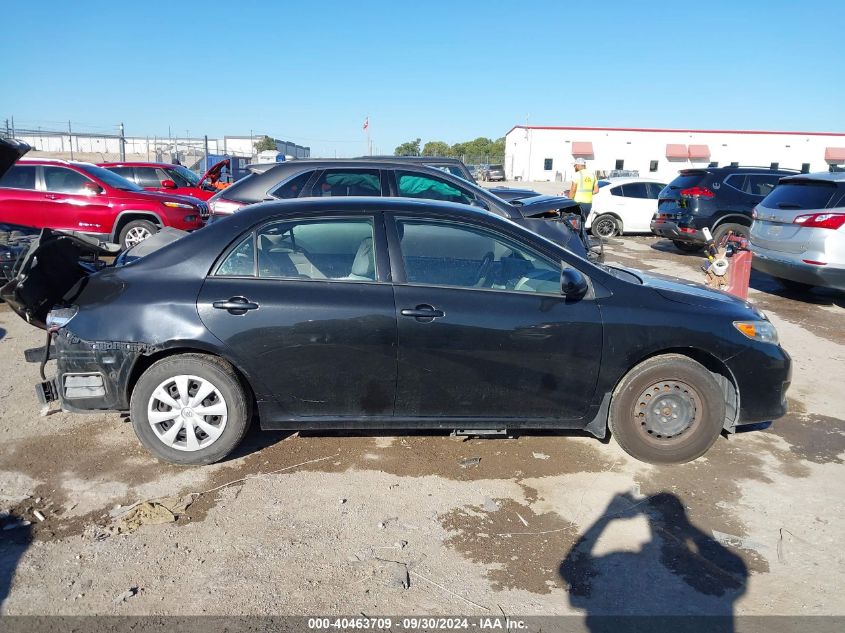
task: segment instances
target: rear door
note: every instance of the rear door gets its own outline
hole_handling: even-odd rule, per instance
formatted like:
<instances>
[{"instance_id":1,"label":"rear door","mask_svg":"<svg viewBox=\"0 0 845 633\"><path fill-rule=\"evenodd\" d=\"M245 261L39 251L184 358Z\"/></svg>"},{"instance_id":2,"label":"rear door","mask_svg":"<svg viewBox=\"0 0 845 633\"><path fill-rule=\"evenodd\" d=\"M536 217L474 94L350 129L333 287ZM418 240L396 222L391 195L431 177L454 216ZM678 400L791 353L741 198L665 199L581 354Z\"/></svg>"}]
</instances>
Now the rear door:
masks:
<instances>
[{"instance_id":1,"label":"rear door","mask_svg":"<svg viewBox=\"0 0 845 633\"><path fill-rule=\"evenodd\" d=\"M44 228L46 219L46 203L43 192L37 191L37 165L19 164L10 168L0 180L0 221L9 223L38 228Z\"/></svg>"},{"instance_id":2,"label":"rear door","mask_svg":"<svg viewBox=\"0 0 845 633\"><path fill-rule=\"evenodd\" d=\"M511 426L521 421L578 418L584 414L594 392L601 359L602 328L599 310L594 300L567 301L560 293L561 262L550 260L514 238L471 223L397 216L389 224L399 344L399 368L395 416L409 419L458 418L469 427L495 425L497 418Z\"/></svg>"},{"instance_id":3,"label":"rear door","mask_svg":"<svg viewBox=\"0 0 845 633\"><path fill-rule=\"evenodd\" d=\"M348 418L350 426L362 418L389 418L393 412L396 382L397 340L393 291L380 257L386 258L386 244L379 214L364 216L272 221L238 238L206 280L198 298L198 311L205 326L228 347L230 356L265 392L258 395L265 427L290 428L289 421L297 419L319 423L324 419Z\"/></svg>"}]
</instances>

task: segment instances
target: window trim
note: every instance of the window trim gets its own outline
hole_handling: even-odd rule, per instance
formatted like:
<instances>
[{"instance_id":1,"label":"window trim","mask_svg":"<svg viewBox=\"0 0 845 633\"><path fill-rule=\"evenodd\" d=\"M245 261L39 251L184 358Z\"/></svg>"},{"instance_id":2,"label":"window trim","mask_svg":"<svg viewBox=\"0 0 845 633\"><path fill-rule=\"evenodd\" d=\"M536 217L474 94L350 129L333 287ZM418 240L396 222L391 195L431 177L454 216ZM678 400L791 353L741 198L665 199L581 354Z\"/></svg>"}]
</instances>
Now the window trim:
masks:
<instances>
[{"instance_id":1,"label":"window trim","mask_svg":"<svg viewBox=\"0 0 845 633\"><path fill-rule=\"evenodd\" d=\"M385 222L388 233L388 243L393 285L418 288L429 288L514 294L521 296L554 297L563 300L567 298L561 293L531 292L494 288L483 288L438 284L408 282L406 274L404 260L398 235L398 222L405 221L452 225L489 233L496 239L514 242L525 250L554 267L554 260L547 254L526 243L517 237L503 233L493 228L456 219L408 215L400 213L388 212L385 217ZM578 270L587 278L588 290L582 300L594 298L592 281L589 275L571 264L561 257L557 268L562 272L564 266Z\"/></svg>"},{"instance_id":2,"label":"window trim","mask_svg":"<svg viewBox=\"0 0 845 633\"><path fill-rule=\"evenodd\" d=\"M288 217L280 216L264 220L238 235L215 260L206 276L206 279L234 279L260 281L330 282L374 284L372 283L391 283L389 267L385 275L384 254L387 250L381 213L365 213L361 214L320 215ZM301 223L312 223L336 220L351 221L369 221L372 227L375 270L375 280L334 279L330 278L322 279L283 277L263 277L259 275L258 260L257 233L268 226L282 222ZM245 240L247 233L251 234L253 245L253 275L218 275L217 272L229 256Z\"/></svg>"}]
</instances>

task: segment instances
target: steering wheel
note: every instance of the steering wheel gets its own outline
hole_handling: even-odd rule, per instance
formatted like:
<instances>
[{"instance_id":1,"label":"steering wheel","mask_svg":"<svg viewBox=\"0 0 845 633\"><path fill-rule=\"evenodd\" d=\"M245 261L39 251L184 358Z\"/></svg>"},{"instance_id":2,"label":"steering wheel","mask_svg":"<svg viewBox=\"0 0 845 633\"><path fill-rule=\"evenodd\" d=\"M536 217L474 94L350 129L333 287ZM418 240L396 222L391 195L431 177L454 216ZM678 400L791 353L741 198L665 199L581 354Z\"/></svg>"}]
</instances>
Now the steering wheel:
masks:
<instances>
[{"instance_id":1,"label":"steering wheel","mask_svg":"<svg viewBox=\"0 0 845 633\"><path fill-rule=\"evenodd\" d=\"M484 280L485 281L491 269L494 260L494 256L493 252L487 252L484 257L478 269L474 286L479 288Z\"/></svg>"}]
</instances>

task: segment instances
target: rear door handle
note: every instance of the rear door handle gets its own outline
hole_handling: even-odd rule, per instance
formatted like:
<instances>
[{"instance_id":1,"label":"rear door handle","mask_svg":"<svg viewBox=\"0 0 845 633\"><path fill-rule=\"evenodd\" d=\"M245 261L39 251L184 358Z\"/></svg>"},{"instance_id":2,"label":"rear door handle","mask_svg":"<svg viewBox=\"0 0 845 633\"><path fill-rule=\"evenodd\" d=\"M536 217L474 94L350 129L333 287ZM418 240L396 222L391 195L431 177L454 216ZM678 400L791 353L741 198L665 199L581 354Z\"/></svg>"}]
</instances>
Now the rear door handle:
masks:
<instances>
[{"instance_id":1,"label":"rear door handle","mask_svg":"<svg viewBox=\"0 0 845 633\"><path fill-rule=\"evenodd\" d=\"M259 304L250 301L246 298L241 296L236 296L228 299L229 300L214 301L212 304L213 308L218 309L227 310L230 314L237 315L242 315L251 310L255 310L259 308Z\"/></svg>"},{"instance_id":2,"label":"rear door handle","mask_svg":"<svg viewBox=\"0 0 845 633\"><path fill-rule=\"evenodd\" d=\"M440 318L445 316L445 313L441 310L436 309L432 306L427 304L421 304L412 309L408 308L402 309L399 313L403 316L412 317L421 322L430 322L436 318Z\"/></svg>"}]
</instances>

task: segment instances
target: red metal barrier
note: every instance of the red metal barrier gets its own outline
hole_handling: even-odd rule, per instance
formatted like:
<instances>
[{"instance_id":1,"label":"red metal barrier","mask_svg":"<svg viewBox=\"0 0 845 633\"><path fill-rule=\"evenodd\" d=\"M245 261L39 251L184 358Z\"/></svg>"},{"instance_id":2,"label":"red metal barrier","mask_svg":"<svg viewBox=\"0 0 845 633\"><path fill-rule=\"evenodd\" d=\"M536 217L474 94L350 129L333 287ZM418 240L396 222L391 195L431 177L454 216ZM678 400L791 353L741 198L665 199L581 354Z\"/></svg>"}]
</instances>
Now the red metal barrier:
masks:
<instances>
[{"instance_id":1,"label":"red metal barrier","mask_svg":"<svg viewBox=\"0 0 845 633\"><path fill-rule=\"evenodd\" d=\"M747 299L751 270L752 253L747 250L741 250L736 252L732 257L728 259L729 265L727 274L728 278L728 283L724 290L729 293L742 299Z\"/></svg>"}]
</instances>

